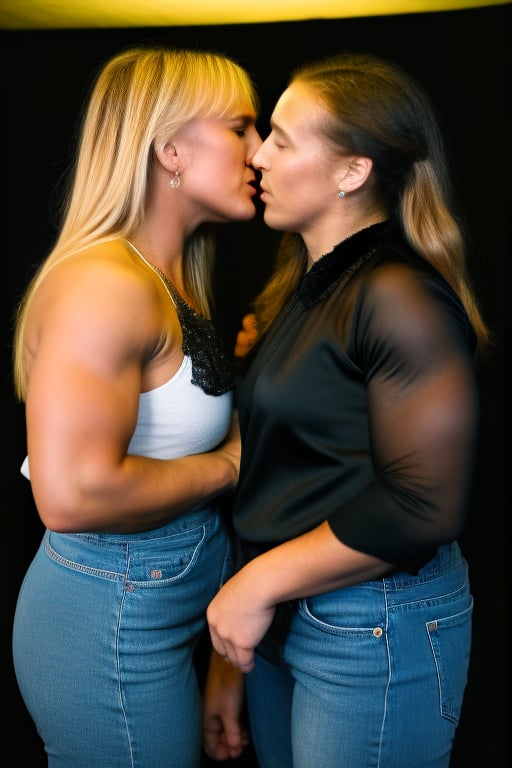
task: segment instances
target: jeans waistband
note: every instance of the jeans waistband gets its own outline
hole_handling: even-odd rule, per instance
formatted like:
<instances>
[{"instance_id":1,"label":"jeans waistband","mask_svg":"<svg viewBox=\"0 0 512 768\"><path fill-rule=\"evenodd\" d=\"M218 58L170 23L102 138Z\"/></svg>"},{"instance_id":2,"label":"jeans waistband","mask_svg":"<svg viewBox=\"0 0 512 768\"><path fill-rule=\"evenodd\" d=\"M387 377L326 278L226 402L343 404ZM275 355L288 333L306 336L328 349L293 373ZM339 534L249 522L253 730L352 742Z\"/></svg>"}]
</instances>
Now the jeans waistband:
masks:
<instances>
[{"instance_id":1,"label":"jeans waistband","mask_svg":"<svg viewBox=\"0 0 512 768\"><path fill-rule=\"evenodd\" d=\"M99 546L108 545L120 545L157 539L180 534L206 524L218 513L216 505L211 504L202 508L184 514L180 516L161 527L130 533L86 532L62 534L58 535L69 537Z\"/></svg>"}]
</instances>

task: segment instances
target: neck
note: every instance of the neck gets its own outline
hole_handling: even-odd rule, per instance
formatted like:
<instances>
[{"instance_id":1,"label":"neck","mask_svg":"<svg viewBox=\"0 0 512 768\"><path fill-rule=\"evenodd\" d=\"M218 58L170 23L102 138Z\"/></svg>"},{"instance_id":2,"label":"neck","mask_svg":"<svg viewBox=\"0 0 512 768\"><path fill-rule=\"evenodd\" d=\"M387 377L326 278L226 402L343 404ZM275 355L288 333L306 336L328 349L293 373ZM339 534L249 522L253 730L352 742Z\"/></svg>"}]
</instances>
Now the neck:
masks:
<instances>
[{"instance_id":1,"label":"neck","mask_svg":"<svg viewBox=\"0 0 512 768\"><path fill-rule=\"evenodd\" d=\"M182 269L182 256L181 251L177 254L172 255L172 251L164 249L160 246L155 247L151 239L146 239L138 233L126 240L132 247L139 257L149 266L165 276L179 292L185 295L184 284L184 279Z\"/></svg>"},{"instance_id":2,"label":"neck","mask_svg":"<svg viewBox=\"0 0 512 768\"><path fill-rule=\"evenodd\" d=\"M326 254L331 252L335 247L357 233L375 224L385 221L388 217L387 215L380 213L363 217L362 216L340 222L331 230L326 230L319 238L312 236L304 239L308 255L307 268L309 270L311 266Z\"/></svg>"}]
</instances>

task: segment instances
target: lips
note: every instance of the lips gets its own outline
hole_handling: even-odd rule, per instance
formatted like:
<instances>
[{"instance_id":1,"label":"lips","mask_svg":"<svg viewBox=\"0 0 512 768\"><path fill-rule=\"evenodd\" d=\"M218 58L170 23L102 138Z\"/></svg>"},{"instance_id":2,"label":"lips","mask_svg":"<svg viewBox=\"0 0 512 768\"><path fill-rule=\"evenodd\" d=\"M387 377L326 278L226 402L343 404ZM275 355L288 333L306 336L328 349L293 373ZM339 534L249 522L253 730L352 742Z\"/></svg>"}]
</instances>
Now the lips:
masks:
<instances>
[{"instance_id":1,"label":"lips","mask_svg":"<svg viewBox=\"0 0 512 768\"><path fill-rule=\"evenodd\" d=\"M248 182L249 187L251 187L251 195L253 196L260 195L260 187L259 183L257 179L252 180Z\"/></svg>"}]
</instances>

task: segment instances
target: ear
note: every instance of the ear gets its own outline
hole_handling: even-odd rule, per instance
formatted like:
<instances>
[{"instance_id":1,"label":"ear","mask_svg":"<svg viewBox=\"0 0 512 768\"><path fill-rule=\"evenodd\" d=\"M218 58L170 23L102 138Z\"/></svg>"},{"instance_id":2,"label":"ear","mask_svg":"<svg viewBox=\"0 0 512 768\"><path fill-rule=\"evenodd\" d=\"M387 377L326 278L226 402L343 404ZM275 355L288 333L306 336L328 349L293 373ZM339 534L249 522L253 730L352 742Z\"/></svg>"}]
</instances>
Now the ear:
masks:
<instances>
[{"instance_id":1,"label":"ear","mask_svg":"<svg viewBox=\"0 0 512 768\"><path fill-rule=\"evenodd\" d=\"M173 173L179 169L179 160L175 145L170 141L164 144L155 144L154 148L155 156L163 167L168 171Z\"/></svg>"},{"instance_id":2,"label":"ear","mask_svg":"<svg viewBox=\"0 0 512 768\"><path fill-rule=\"evenodd\" d=\"M371 159L363 156L359 156L351 159L350 163L344 174L339 182L338 188L346 193L352 192L360 188L367 180L372 170L373 164Z\"/></svg>"}]
</instances>

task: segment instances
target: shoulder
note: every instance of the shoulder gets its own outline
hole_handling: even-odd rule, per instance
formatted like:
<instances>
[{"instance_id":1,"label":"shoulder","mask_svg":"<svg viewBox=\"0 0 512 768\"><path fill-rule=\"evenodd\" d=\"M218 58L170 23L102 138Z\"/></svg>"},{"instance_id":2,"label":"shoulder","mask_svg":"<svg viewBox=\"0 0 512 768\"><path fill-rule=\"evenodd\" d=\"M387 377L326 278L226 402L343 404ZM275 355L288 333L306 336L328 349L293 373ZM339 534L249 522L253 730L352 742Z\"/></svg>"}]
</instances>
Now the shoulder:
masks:
<instances>
[{"instance_id":1,"label":"shoulder","mask_svg":"<svg viewBox=\"0 0 512 768\"><path fill-rule=\"evenodd\" d=\"M434 350L449 340L461 348L473 349L473 336L467 315L457 295L438 271L410 249L398 250L391 247L380 250L375 259L361 277L354 314L353 337L365 342L382 343L387 347L395 345L414 357L415 350L432 348Z\"/></svg>"},{"instance_id":2,"label":"shoulder","mask_svg":"<svg viewBox=\"0 0 512 768\"><path fill-rule=\"evenodd\" d=\"M49 268L35 291L27 317L28 324L27 329L38 336L47 331L55 337L62 337L68 334L92 334L94 329L103 329L104 334L121 335L146 344L162 331L163 298L158 285L146 271L133 260L127 247L120 241L110 241L88 247L81 251L65 256Z\"/></svg>"},{"instance_id":3,"label":"shoulder","mask_svg":"<svg viewBox=\"0 0 512 768\"><path fill-rule=\"evenodd\" d=\"M73 281L85 281L89 283L96 282L99 286L102 281L106 281L108 286L114 286L119 285L120 288L149 289L153 284L153 280L148 280L147 271L144 267L136 258L131 250L120 240L98 243L66 256L52 267L47 276L54 274L68 284L68 288L72 288Z\"/></svg>"},{"instance_id":4,"label":"shoulder","mask_svg":"<svg viewBox=\"0 0 512 768\"><path fill-rule=\"evenodd\" d=\"M151 302L158 294L155 283L135 260L127 246L117 240L96 244L79 251L60 257L47 271L37 290L37 297L56 305L65 305L78 302L85 307L97 308L104 302L115 310L116 303L127 304L134 300Z\"/></svg>"},{"instance_id":5,"label":"shoulder","mask_svg":"<svg viewBox=\"0 0 512 768\"><path fill-rule=\"evenodd\" d=\"M360 297L384 302L393 301L402 301L408 304L418 300L422 296L427 300L441 303L454 307L461 307L460 301L452 288L440 273L422 257L401 240L381 246L372 258L362 276Z\"/></svg>"}]
</instances>

